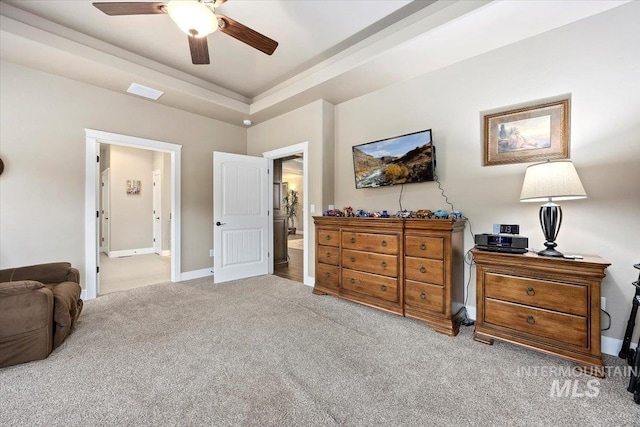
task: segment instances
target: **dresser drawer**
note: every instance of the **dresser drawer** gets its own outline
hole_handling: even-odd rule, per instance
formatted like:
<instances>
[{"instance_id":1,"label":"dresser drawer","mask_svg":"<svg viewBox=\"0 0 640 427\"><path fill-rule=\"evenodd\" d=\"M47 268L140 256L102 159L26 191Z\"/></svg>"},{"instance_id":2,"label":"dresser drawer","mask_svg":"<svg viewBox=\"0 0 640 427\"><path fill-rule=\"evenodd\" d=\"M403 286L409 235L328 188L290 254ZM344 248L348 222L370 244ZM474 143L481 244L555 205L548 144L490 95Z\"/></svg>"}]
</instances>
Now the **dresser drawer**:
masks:
<instances>
[{"instance_id":1,"label":"dresser drawer","mask_svg":"<svg viewBox=\"0 0 640 427\"><path fill-rule=\"evenodd\" d=\"M405 305L421 309L442 313L444 310L444 289L443 287L410 280L405 280Z\"/></svg>"},{"instance_id":2,"label":"dresser drawer","mask_svg":"<svg viewBox=\"0 0 640 427\"><path fill-rule=\"evenodd\" d=\"M343 248L387 254L398 254L398 235L379 234L367 233L349 232L343 231L341 240Z\"/></svg>"},{"instance_id":3,"label":"dresser drawer","mask_svg":"<svg viewBox=\"0 0 640 427\"><path fill-rule=\"evenodd\" d=\"M396 277L398 272L398 257L394 255L379 254L368 252L364 252L344 249L342 252L342 267L391 277Z\"/></svg>"},{"instance_id":4,"label":"dresser drawer","mask_svg":"<svg viewBox=\"0 0 640 427\"><path fill-rule=\"evenodd\" d=\"M533 335L540 336L582 347L588 347L588 323L586 317L578 316L551 311L487 298L484 303L484 323L490 323Z\"/></svg>"},{"instance_id":5,"label":"dresser drawer","mask_svg":"<svg viewBox=\"0 0 640 427\"><path fill-rule=\"evenodd\" d=\"M342 269L342 288L388 301L393 302L398 302L398 292L397 279L346 269Z\"/></svg>"},{"instance_id":6,"label":"dresser drawer","mask_svg":"<svg viewBox=\"0 0 640 427\"><path fill-rule=\"evenodd\" d=\"M412 257L405 257L405 278L438 285L444 285L444 268L443 261Z\"/></svg>"},{"instance_id":7,"label":"dresser drawer","mask_svg":"<svg viewBox=\"0 0 640 427\"><path fill-rule=\"evenodd\" d=\"M339 247L340 239L340 234L339 230L335 230L319 229L318 232L318 239L317 244L322 245L337 247Z\"/></svg>"},{"instance_id":8,"label":"dresser drawer","mask_svg":"<svg viewBox=\"0 0 640 427\"><path fill-rule=\"evenodd\" d=\"M429 258L442 260L444 257L444 239L439 237L409 236L405 236L405 255L409 256Z\"/></svg>"},{"instance_id":9,"label":"dresser drawer","mask_svg":"<svg viewBox=\"0 0 640 427\"><path fill-rule=\"evenodd\" d=\"M340 248L321 245L318 245L317 259L319 263L334 265L339 265L340 253Z\"/></svg>"},{"instance_id":10,"label":"dresser drawer","mask_svg":"<svg viewBox=\"0 0 640 427\"><path fill-rule=\"evenodd\" d=\"M484 279L485 297L519 303L587 317L588 311L587 287L583 285L560 283L536 279L532 279L492 273L486 273Z\"/></svg>"},{"instance_id":11,"label":"dresser drawer","mask_svg":"<svg viewBox=\"0 0 640 427\"><path fill-rule=\"evenodd\" d=\"M316 266L316 283L320 286L337 290L339 289L340 271L339 267L326 264L322 264L318 263Z\"/></svg>"}]
</instances>

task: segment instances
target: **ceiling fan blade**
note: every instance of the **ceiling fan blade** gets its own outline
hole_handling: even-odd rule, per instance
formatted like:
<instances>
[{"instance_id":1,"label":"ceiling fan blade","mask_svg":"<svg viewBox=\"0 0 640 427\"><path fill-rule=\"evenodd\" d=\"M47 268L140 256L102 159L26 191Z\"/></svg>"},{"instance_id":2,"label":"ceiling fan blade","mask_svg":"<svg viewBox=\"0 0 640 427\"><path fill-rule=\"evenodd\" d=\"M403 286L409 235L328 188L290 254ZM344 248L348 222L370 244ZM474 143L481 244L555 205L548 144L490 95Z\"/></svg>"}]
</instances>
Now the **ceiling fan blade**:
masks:
<instances>
[{"instance_id":1,"label":"ceiling fan blade","mask_svg":"<svg viewBox=\"0 0 640 427\"><path fill-rule=\"evenodd\" d=\"M203 64L210 64L210 60L209 56L208 45L206 37L196 38L197 37L188 36L192 60L192 63L196 65Z\"/></svg>"},{"instance_id":2,"label":"ceiling fan blade","mask_svg":"<svg viewBox=\"0 0 640 427\"><path fill-rule=\"evenodd\" d=\"M268 55L272 55L279 43L275 41L221 14L215 14L222 22L219 26L219 30L254 48L259 50Z\"/></svg>"},{"instance_id":3,"label":"ceiling fan blade","mask_svg":"<svg viewBox=\"0 0 640 427\"><path fill-rule=\"evenodd\" d=\"M216 8L220 6L226 2L228 0L215 0L214 4L213 5L214 8Z\"/></svg>"},{"instance_id":4,"label":"ceiling fan blade","mask_svg":"<svg viewBox=\"0 0 640 427\"><path fill-rule=\"evenodd\" d=\"M106 14L111 16L124 15L158 14L162 14L166 13L164 10L165 2L94 2L93 5L94 6Z\"/></svg>"}]
</instances>

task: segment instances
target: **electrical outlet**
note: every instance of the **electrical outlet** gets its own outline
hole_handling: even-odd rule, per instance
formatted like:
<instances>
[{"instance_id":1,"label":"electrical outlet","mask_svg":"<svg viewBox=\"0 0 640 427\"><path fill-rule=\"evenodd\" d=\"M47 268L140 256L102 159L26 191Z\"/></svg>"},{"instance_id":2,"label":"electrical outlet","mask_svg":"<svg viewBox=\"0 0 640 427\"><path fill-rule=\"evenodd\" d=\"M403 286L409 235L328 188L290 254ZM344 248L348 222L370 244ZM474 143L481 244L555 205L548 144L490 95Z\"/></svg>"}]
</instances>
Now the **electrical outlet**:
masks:
<instances>
[{"instance_id":1,"label":"electrical outlet","mask_svg":"<svg viewBox=\"0 0 640 427\"><path fill-rule=\"evenodd\" d=\"M310 207L310 213L315 213L315 204L311 204Z\"/></svg>"},{"instance_id":2,"label":"electrical outlet","mask_svg":"<svg viewBox=\"0 0 640 427\"><path fill-rule=\"evenodd\" d=\"M210 257L214 257L214 251L212 248L210 251Z\"/></svg>"},{"instance_id":3,"label":"electrical outlet","mask_svg":"<svg viewBox=\"0 0 640 427\"><path fill-rule=\"evenodd\" d=\"M601 308L602 310L606 310L606 297L601 297Z\"/></svg>"}]
</instances>

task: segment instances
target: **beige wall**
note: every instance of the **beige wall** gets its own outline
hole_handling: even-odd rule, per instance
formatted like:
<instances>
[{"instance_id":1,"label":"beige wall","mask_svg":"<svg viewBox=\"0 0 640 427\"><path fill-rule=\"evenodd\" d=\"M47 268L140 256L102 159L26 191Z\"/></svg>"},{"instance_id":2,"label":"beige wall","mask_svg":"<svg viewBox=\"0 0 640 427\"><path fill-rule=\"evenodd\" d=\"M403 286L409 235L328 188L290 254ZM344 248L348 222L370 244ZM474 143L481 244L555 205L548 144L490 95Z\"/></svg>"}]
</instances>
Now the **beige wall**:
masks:
<instances>
[{"instance_id":1,"label":"beige wall","mask_svg":"<svg viewBox=\"0 0 640 427\"><path fill-rule=\"evenodd\" d=\"M129 95L117 93L2 61L0 67L0 152L6 169L0 179L0 268L60 260L69 261L84 273L84 240L85 128L93 129L151 139L182 145L182 271L200 270L212 266L209 250L213 247L212 178L212 152L216 150L245 154L246 150L246 129L164 106Z\"/></svg>"},{"instance_id":2,"label":"beige wall","mask_svg":"<svg viewBox=\"0 0 640 427\"><path fill-rule=\"evenodd\" d=\"M309 186L306 198L307 204L315 204L316 212L309 215L321 215L322 208L333 203L333 145L334 141L333 124L333 106L326 101L320 100L278 117L256 125L248 129L248 155L260 156L265 152L307 141L309 145L308 162L309 166L308 177ZM314 264L315 256L313 251L309 254L309 276L314 276ZM309 238L312 248L315 240L313 224L310 220L310 226L306 234Z\"/></svg>"},{"instance_id":3,"label":"beige wall","mask_svg":"<svg viewBox=\"0 0 640 427\"><path fill-rule=\"evenodd\" d=\"M171 156L169 153L159 152L154 152L154 163L153 170L161 170L161 188L162 194L161 198L162 224L161 230L162 238L162 251L170 250L170 227L172 214L171 211Z\"/></svg>"},{"instance_id":4,"label":"beige wall","mask_svg":"<svg viewBox=\"0 0 640 427\"><path fill-rule=\"evenodd\" d=\"M623 337L633 291L631 284L639 275L633 264L639 262L640 250L640 59L640 4L636 2L565 27L336 106L335 207L351 205L355 209L398 211L400 187L355 190L351 149L353 145L432 127L437 153L437 173L450 200L471 222L474 233L491 232L493 223L521 224L521 234L529 237L530 246L541 249L544 241L538 220L538 204L518 202L526 164L482 167L482 112L543 98L571 93L572 103L571 134L571 157L588 194L587 200L561 202L564 218L558 239L558 249L567 253L599 254L612 264L603 283L602 295L607 298L607 310L613 317L613 326L604 335L619 339ZM449 209L434 182L406 185L402 206L407 209ZM475 306L475 275L471 276L469 304ZM464 237L466 250L474 245L468 227ZM604 315L603 327L609 323Z\"/></svg>"},{"instance_id":5,"label":"beige wall","mask_svg":"<svg viewBox=\"0 0 640 427\"><path fill-rule=\"evenodd\" d=\"M135 250L153 248L153 223L152 219L153 201L152 175L153 169L153 151L111 145L109 149L110 155L110 211L109 215L110 227L110 251ZM128 180L139 180L141 184L141 192L135 195L125 193Z\"/></svg>"}]
</instances>

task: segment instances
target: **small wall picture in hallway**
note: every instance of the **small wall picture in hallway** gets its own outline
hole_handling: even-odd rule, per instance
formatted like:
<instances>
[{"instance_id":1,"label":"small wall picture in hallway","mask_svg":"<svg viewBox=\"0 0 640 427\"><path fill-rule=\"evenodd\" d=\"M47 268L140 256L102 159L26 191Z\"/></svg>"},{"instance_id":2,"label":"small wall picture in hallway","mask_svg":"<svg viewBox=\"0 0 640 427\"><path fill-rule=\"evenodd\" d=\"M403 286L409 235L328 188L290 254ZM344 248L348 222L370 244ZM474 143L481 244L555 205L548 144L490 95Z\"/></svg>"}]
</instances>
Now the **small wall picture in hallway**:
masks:
<instances>
[{"instance_id":1,"label":"small wall picture in hallway","mask_svg":"<svg viewBox=\"0 0 640 427\"><path fill-rule=\"evenodd\" d=\"M126 187L126 194L129 195L139 195L141 190L141 181L139 180L127 180Z\"/></svg>"}]
</instances>

